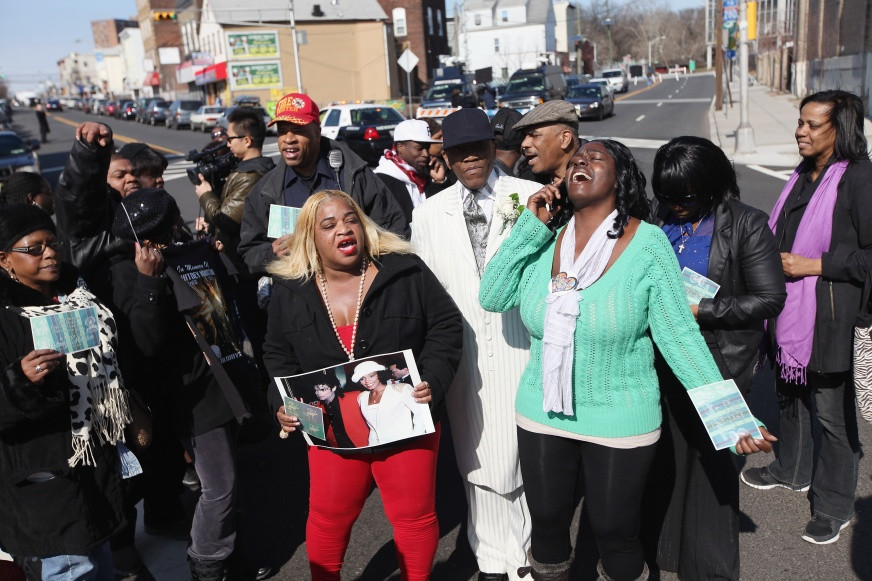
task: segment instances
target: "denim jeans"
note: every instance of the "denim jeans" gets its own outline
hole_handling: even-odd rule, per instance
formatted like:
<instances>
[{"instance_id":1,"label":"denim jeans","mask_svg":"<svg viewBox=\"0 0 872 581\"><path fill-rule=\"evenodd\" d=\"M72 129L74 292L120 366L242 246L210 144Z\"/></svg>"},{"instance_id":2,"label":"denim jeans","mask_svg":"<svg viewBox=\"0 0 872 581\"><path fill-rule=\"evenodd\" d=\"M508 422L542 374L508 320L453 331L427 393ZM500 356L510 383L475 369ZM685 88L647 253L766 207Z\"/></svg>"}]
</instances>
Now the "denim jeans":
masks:
<instances>
[{"instance_id":1,"label":"denim jeans","mask_svg":"<svg viewBox=\"0 0 872 581\"><path fill-rule=\"evenodd\" d=\"M99 546L87 555L60 555L41 559L42 577L43 581L114 581L114 570L110 546L108 542Z\"/></svg>"},{"instance_id":2,"label":"denim jeans","mask_svg":"<svg viewBox=\"0 0 872 581\"><path fill-rule=\"evenodd\" d=\"M809 496L812 513L826 516L841 522L849 520L853 514L857 483L860 445L858 436L852 373L820 374L809 371L807 385L788 384L779 378L776 382L779 405L780 438L776 445L776 458L768 467L773 477L784 483L800 487L811 485ZM812 435L813 421L820 423L821 433L819 446L815 446Z\"/></svg>"},{"instance_id":3,"label":"denim jeans","mask_svg":"<svg viewBox=\"0 0 872 581\"><path fill-rule=\"evenodd\" d=\"M233 553L236 537L236 428L235 423L227 423L202 434L182 439L182 443L192 460L201 482L202 492L195 508L191 531L191 543L187 552L192 558L203 561L223 561Z\"/></svg>"}]
</instances>

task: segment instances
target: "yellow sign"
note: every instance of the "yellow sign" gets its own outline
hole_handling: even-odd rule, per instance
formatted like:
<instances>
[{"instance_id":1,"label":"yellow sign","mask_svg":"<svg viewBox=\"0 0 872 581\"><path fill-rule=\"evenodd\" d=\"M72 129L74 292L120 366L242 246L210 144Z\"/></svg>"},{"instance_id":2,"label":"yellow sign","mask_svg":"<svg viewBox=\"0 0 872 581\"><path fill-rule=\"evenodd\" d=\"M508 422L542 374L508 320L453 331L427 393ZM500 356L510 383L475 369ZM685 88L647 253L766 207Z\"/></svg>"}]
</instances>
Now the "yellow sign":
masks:
<instances>
[{"instance_id":1,"label":"yellow sign","mask_svg":"<svg viewBox=\"0 0 872 581\"><path fill-rule=\"evenodd\" d=\"M757 39L757 1L749 1L746 5L747 29L747 38L749 41Z\"/></svg>"}]
</instances>

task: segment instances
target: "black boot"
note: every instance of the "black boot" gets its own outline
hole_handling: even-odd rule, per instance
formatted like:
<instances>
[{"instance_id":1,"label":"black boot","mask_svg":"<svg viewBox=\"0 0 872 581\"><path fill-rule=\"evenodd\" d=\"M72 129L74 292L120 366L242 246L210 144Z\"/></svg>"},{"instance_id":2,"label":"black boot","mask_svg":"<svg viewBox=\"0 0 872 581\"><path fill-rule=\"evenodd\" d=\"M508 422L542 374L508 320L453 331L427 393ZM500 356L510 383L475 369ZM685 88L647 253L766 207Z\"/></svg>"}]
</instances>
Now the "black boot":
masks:
<instances>
[{"instance_id":1,"label":"black boot","mask_svg":"<svg viewBox=\"0 0 872 581\"><path fill-rule=\"evenodd\" d=\"M528 549L527 556L531 566L525 567L518 568L518 575L522 578L531 573L533 581L569 581L570 577L570 570L573 560L572 554L569 559L563 562L554 564L548 564L540 563L533 559L531 551Z\"/></svg>"},{"instance_id":2,"label":"black boot","mask_svg":"<svg viewBox=\"0 0 872 581\"><path fill-rule=\"evenodd\" d=\"M188 561L191 573L191 581L225 581L225 565L224 561L210 561L195 559L188 555Z\"/></svg>"}]
</instances>

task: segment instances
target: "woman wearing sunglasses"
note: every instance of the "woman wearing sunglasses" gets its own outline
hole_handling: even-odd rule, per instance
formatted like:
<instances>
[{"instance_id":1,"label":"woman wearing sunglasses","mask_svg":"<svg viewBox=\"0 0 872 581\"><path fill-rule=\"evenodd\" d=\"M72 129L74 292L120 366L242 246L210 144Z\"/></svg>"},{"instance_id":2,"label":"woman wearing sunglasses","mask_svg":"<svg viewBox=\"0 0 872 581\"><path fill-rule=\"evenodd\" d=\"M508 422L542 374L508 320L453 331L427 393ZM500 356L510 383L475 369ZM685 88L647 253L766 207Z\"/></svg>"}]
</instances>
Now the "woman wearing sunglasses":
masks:
<instances>
[{"instance_id":1,"label":"woman wearing sunglasses","mask_svg":"<svg viewBox=\"0 0 872 581\"><path fill-rule=\"evenodd\" d=\"M121 471L118 459L131 453L122 447L124 426L130 421L127 393L118 374L114 349L116 325L112 313L79 284L81 280L73 268L61 263L54 223L46 212L32 205L17 204L0 208L0 364L0 544L26 571L28 579L113 580L114 572L109 540L122 524ZM30 323L37 317L88 307L95 309L84 323L96 336L96 346L73 353L35 347Z\"/></svg>"},{"instance_id":2,"label":"woman wearing sunglasses","mask_svg":"<svg viewBox=\"0 0 872 581\"><path fill-rule=\"evenodd\" d=\"M706 139L688 136L675 138L660 148L655 156L652 185L656 200L654 213L675 252L679 264L721 285L714 297L689 305L724 379L734 379L744 396L749 393L765 320L776 317L786 301L785 284L777 244L767 224L767 214L741 203L734 169L722 150ZM715 451L708 436L685 391L661 356L656 358L664 412L663 432L649 480L649 493L657 499L644 503L649 508L645 525L649 551L653 553L659 533L656 561L663 570L676 571L682 579L739 579L739 473L729 450ZM655 562L655 555L649 554L649 562Z\"/></svg>"}]
</instances>

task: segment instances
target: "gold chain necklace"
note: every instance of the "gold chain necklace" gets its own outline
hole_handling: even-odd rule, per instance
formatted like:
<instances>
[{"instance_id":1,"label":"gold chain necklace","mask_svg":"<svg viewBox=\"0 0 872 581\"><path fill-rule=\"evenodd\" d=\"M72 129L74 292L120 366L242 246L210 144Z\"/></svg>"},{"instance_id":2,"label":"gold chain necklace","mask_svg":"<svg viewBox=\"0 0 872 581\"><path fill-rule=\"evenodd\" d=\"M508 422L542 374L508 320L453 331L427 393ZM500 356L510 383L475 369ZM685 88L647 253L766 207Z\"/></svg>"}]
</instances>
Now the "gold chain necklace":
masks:
<instances>
[{"instance_id":1,"label":"gold chain necklace","mask_svg":"<svg viewBox=\"0 0 872 581\"><path fill-rule=\"evenodd\" d=\"M350 361L354 361L355 359L353 352L362 300L365 281L365 277L368 265L368 259L364 258L361 271L361 278L358 293L357 304L352 328L351 345L350 350L346 347L337 328L328 297L326 278L323 273L323 270L319 270L318 274L321 294L325 304L330 322L340 346L347 355Z\"/></svg>"}]
</instances>

